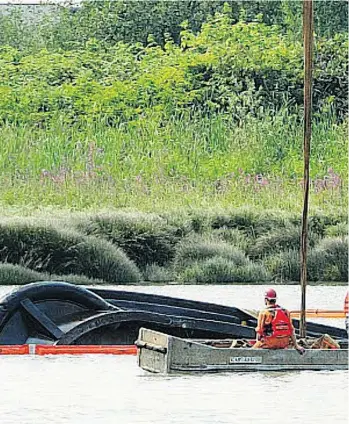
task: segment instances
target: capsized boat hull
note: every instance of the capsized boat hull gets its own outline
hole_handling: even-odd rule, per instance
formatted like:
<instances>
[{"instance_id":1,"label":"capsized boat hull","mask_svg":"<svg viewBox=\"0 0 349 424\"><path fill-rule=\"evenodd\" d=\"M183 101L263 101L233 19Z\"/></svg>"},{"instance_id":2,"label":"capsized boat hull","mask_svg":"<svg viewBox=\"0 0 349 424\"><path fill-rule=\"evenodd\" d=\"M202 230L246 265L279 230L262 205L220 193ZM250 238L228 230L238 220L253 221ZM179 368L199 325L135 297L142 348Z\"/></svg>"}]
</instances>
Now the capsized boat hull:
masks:
<instances>
[{"instance_id":1,"label":"capsized boat hull","mask_svg":"<svg viewBox=\"0 0 349 424\"><path fill-rule=\"evenodd\" d=\"M138 348L138 365L144 370L155 373L164 373L223 372L281 371L292 371L311 370L315 371L330 370L348 370L348 349L329 350L325 349L307 349L304 355L300 355L295 349L282 349L278 350L241 348L224 348L216 347L196 341L183 339L147 329L141 328L136 344Z\"/></svg>"},{"instance_id":2,"label":"capsized boat hull","mask_svg":"<svg viewBox=\"0 0 349 424\"><path fill-rule=\"evenodd\" d=\"M234 337L254 338L253 317L236 308L231 308L231 314L220 313L220 305L207 304L202 302L188 301L183 300L174 298L115 290L90 289L63 282L39 282L26 285L4 296L0 301L0 345L44 344L115 345L127 345L134 344L140 328L146 326L155 330L169 333L181 337L211 338ZM211 305L215 311L211 312L204 310Z\"/></svg>"},{"instance_id":3,"label":"capsized boat hull","mask_svg":"<svg viewBox=\"0 0 349 424\"><path fill-rule=\"evenodd\" d=\"M255 338L256 317L247 311L232 307L197 301L136 292L83 287L63 282L51 282L32 283L19 288L0 300L0 345L44 344L87 345L131 345L137 338L140 328L144 327L182 338L212 339L231 338ZM327 334L336 339L347 339L347 334L344 329L307 322L307 334L317 337ZM293 320L297 332L299 321Z\"/></svg>"}]
</instances>

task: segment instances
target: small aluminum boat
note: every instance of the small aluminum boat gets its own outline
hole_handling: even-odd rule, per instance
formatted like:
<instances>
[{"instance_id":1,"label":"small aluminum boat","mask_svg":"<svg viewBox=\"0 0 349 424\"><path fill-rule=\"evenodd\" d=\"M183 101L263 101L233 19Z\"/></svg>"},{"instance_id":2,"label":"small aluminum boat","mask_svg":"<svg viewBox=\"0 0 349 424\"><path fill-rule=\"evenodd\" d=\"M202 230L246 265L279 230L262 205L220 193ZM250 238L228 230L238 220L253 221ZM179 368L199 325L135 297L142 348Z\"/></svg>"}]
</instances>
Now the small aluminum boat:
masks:
<instances>
[{"instance_id":1,"label":"small aluminum boat","mask_svg":"<svg viewBox=\"0 0 349 424\"><path fill-rule=\"evenodd\" d=\"M211 345L206 341L197 341L179 338L155 331L141 328L136 343L138 350L138 365L144 370L155 373L216 372L272 371L329 370L348 370L348 348L332 349L306 349L302 356L294 348L276 350L262 349L219 347Z\"/></svg>"}]
</instances>

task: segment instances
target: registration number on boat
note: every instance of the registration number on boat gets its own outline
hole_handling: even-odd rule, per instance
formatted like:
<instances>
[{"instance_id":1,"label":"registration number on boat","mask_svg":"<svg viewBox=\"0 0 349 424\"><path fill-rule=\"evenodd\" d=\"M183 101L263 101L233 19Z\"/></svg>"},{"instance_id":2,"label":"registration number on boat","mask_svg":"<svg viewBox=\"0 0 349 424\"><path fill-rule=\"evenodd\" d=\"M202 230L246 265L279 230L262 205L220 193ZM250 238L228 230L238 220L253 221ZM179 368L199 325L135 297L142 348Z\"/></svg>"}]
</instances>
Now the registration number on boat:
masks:
<instances>
[{"instance_id":1,"label":"registration number on boat","mask_svg":"<svg viewBox=\"0 0 349 424\"><path fill-rule=\"evenodd\" d=\"M237 356L235 357L230 357L230 363L262 363L262 357L258 357L252 356L254 357L246 356Z\"/></svg>"}]
</instances>

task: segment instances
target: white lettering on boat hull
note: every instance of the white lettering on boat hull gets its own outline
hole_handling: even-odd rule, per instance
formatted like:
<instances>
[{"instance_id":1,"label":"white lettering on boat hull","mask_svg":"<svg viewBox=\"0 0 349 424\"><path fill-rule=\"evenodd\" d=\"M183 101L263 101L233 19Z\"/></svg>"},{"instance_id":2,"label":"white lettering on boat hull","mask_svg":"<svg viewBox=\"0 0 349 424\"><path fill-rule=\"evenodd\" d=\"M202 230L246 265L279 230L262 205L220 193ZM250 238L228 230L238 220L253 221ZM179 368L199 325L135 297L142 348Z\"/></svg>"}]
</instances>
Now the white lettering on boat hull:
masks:
<instances>
[{"instance_id":1,"label":"white lettering on boat hull","mask_svg":"<svg viewBox=\"0 0 349 424\"><path fill-rule=\"evenodd\" d=\"M236 357L230 357L229 363L262 363L262 357L255 357L240 356Z\"/></svg>"}]
</instances>

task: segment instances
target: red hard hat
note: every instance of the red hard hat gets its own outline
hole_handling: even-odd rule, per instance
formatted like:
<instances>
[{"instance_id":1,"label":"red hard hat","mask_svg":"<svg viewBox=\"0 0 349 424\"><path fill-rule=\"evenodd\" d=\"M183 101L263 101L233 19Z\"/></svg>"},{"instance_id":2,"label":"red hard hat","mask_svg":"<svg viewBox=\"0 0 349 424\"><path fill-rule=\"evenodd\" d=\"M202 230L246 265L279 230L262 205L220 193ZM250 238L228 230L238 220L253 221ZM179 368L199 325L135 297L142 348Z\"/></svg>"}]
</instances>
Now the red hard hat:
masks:
<instances>
[{"instance_id":1,"label":"red hard hat","mask_svg":"<svg viewBox=\"0 0 349 424\"><path fill-rule=\"evenodd\" d=\"M276 291L273 289L268 289L265 291L265 295L264 297L269 300L275 300L277 297Z\"/></svg>"}]
</instances>

